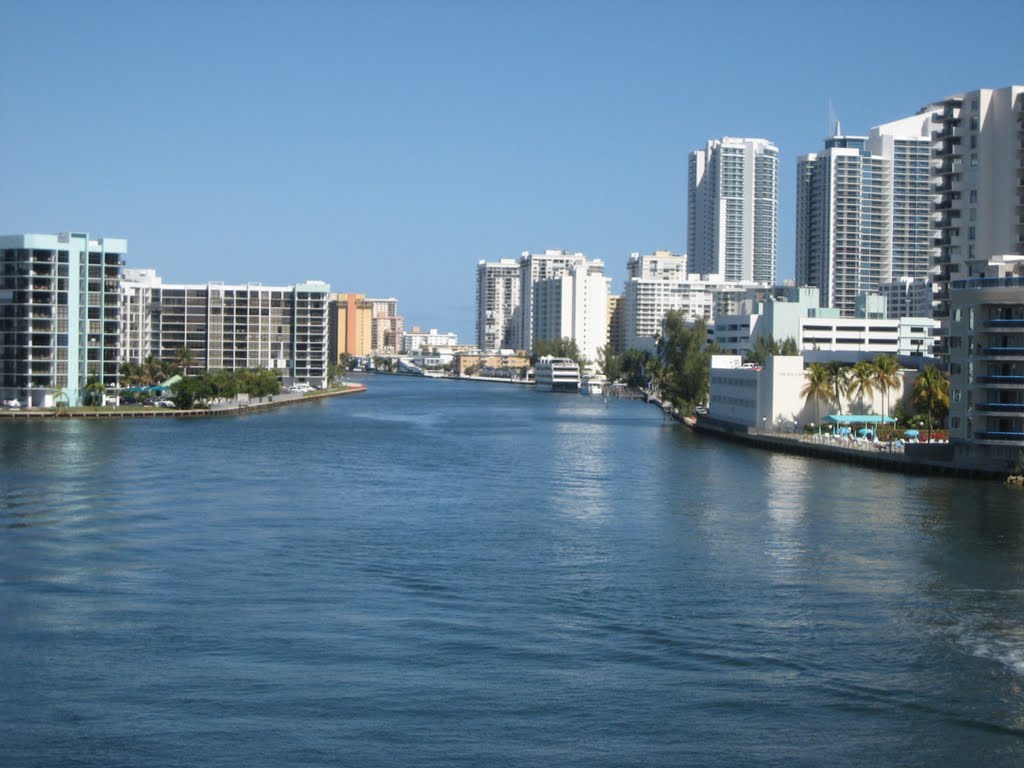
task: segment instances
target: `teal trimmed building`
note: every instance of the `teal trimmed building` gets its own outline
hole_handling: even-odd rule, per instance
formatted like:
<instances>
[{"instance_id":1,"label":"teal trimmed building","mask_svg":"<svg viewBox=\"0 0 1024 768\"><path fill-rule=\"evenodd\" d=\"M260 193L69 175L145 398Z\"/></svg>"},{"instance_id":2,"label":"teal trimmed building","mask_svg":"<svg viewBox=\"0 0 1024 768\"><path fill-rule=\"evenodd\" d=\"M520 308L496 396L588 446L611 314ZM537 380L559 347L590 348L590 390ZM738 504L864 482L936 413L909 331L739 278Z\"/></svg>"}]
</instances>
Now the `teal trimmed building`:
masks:
<instances>
[{"instance_id":1,"label":"teal trimmed building","mask_svg":"<svg viewBox=\"0 0 1024 768\"><path fill-rule=\"evenodd\" d=\"M84 233L0 235L0 400L19 400L22 405L40 406L51 405L60 394L70 406L81 404L87 379L94 376L105 388L117 386L120 357L119 291L127 244L125 239L108 238L92 239Z\"/></svg>"}]
</instances>

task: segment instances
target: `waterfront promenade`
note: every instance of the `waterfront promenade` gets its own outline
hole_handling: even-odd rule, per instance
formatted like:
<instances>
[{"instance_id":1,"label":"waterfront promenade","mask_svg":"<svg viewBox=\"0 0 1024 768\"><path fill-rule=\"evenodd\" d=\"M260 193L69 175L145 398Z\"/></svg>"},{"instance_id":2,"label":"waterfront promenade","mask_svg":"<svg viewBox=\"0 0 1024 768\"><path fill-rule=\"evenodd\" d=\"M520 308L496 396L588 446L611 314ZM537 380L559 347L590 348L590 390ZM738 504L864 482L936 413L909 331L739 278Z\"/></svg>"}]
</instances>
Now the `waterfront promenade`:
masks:
<instances>
[{"instance_id":1,"label":"waterfront promenade","mask_svg":"<svg viewBox=\"0 0 1024 768\"><path fill-rule=\"evenodd\" d=\"M876 443L865 440L850 440L824 435L789 434L755 430L705 417L682 417L682 421L698 433L734 441L760 448L785 453L820 458L910 474L937 474L976 478L1006 480L1008 474L1006 470L982 466L974 466L955 463L952 447L947 443Z\"/></svg>"},{"instance_id":2,"label":"waterfront promenade","mask_svg":"<svg viewBox=\"0 0 1024 768\"><path fill-rule=\"evenodd\" d=\"M182 409L152 407L122 406L91 408L38 408L0 411L0 419L15 420L71 419L201 418L206 417L235 415L310 402L338 396L365 392L366 388L364 384L347 384L342 387L306 393L283 392L277 395L243 400L231 400L213 403L207 408Z\"/></svg>"}]
</instances>

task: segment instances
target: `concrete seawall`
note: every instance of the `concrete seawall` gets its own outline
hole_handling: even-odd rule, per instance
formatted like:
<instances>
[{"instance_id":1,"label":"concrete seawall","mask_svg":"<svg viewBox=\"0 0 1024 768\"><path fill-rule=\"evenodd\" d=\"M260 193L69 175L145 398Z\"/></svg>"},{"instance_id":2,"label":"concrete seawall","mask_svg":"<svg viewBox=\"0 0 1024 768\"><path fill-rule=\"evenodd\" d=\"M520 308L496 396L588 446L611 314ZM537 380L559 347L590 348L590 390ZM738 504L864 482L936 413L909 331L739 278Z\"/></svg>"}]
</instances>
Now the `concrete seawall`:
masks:
<instances>
[{"instance_id":1,"label":"concrete seawall","mask_svg":"<svg viewBox=\"0 0 1024 768\"><path fill-rule=\"evenodd\" d=\"M887 471L927 475L936 474L1005 481L1008 473L1004 470L994 470L981 467L967 467L954 464L951 446L947 444L909 444L900 452L886 450L888 446L848 447L797 435L783 435L749 431L747 428L715 421L708 418L685 418L681 420L696 432L768 450L864 466Z\"/></svg>"},{"instance_id":2,"label":"concrete seawall","mask_svg":"<svg viewBox=\"0 0 1024 768\"><path fill-rule=\"evenodd\" d=\"M327 398L367 391L364 384L350 384L344 389L327 390L304 394L287 393L236 404L217 404L209 408L181 410L166 408L155 408L144 410L113 408L109 410L77 411L70 409L29 409L13 411L0 411L0 419L18 420L74 419L200 418L237 415L321 400Z\"/></svg>"}]
</instances>

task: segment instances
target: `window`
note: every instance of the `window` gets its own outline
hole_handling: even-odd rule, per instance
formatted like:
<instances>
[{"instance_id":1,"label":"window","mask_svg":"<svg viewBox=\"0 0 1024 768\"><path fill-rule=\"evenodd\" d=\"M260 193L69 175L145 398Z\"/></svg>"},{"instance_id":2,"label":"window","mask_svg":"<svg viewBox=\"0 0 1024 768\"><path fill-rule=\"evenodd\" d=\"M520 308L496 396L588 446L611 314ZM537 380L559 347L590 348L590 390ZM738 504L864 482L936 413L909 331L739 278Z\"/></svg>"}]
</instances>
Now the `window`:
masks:
<instances>
[{"instance_id":1,"label":"window","mask_svg":"<svg viewBox=\"0 0 1024 768\"><path fill-rule=\"evenodd\" d=\"M978 195L977 190L969 190L969 204L976 204L978 201Z\"/></svg>"}]
</instances>

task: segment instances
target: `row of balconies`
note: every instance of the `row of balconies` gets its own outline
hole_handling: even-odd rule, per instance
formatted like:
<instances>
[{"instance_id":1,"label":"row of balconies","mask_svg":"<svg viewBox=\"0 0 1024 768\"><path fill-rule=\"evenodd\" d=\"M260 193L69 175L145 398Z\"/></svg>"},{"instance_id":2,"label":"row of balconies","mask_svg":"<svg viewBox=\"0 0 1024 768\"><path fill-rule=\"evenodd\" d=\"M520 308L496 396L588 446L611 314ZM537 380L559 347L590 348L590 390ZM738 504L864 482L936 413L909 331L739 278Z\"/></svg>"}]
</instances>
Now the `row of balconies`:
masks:
<instances>
[{"instance_id":1,"label":"row of balconies","mask_svg":"<svg viewBox=\"0 0 1024 768\"><path fill-rule=\"evenodd\" d=\"M1015 402L1011 403L1001 402L992 402L988 403L979 403L974 406L975 412L982 415L989 414L1006 416L1009 415L1017 415L1024 416L1024 402Z\"/></svg>"},{"instance_id":2,"label":"row of balconies","mask_svg":"<svg viewBox=\"0 0 1024 768\"><path fill-rule=\"evenodd\" d=\"M987 385L997 387L1024 387L1024 375L1014 374L1008 374L1006 375L984 375L976 377L976 384Z\"/></svg>"}]
</instances>

